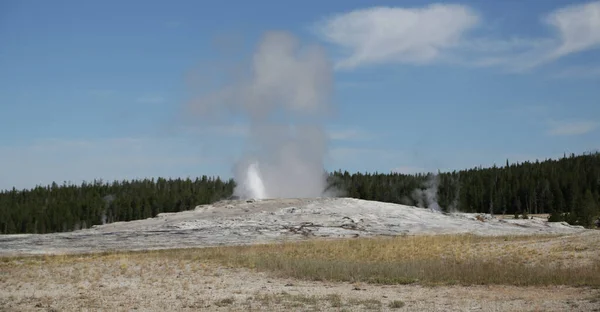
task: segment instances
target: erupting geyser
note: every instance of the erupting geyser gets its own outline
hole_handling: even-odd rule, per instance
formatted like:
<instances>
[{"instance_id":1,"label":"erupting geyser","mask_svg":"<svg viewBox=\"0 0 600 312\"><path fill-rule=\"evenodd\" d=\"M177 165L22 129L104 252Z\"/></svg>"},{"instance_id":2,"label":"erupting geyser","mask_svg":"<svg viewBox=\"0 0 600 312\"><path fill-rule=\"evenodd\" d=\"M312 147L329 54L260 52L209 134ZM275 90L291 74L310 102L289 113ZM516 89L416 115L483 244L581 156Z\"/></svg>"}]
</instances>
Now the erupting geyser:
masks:
<instances>
[{"instance_id":1,"label":"erupting geyser","mask_svg":"<svg viewBox=\"0 0 600 312\"><path fill-rule=\"evenodd\" d=\"M221 81L217 82L222 88L204 95L191 101L192 109L204 118L215 111L226 118L223 122L231 122L233 127L242 125L248 130L244 135L246 142L244 154L234 165L234 177L237 186L233 194L243 198L267 198L318 197L324 196L327 175L324 166L324 160L327 154L327 135L323 125L327 117L333 110L331 98L333 69L323 49L316 45L302 45L293 35L283 32L269 32L264 35L253 56L246 72L241 71L239 76L233 77L229 83Z\"/></svg>"},{"instance_id":2,"label":"erupting geyser","mask_svg":"<svg viewBox=\"0 0 600 312\"><path fill-rule=\"evenodd\" d=\"M250 197L257 199L263 199L267 198L267 196L263 182L261 178L260 173L257 162L249 164L247 172L246 181L245 180L247 190Z\"/></svg>"}]
</instances>

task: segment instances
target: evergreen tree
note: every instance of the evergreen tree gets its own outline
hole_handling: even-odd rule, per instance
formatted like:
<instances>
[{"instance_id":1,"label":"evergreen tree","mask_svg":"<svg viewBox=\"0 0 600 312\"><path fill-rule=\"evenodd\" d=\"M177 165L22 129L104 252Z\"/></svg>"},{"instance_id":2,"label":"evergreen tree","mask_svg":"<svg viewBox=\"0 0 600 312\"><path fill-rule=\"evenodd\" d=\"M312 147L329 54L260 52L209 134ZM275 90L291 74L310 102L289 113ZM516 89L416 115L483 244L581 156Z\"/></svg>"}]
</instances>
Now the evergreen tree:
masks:
<instances>
[{"instance_id":1,"label":"evergreen tree","mask_svg":"<svg viewBox=\"0 0 600 312\"><path fill-rule=\"evenodd\" d=\"M328 174L328 190L340 191L341 196L413 205L423 202L428 206L427 199L422 197L425 193L414 190L432 190L433 181L437 181L437 201L443 211L458 210L466 212L516 214L530 213L551 214L550 220L590 226L600 214L600 153L590 153L577 156L572 154L556 160L516 163L507 162L504 167L481 168L481 167L446 173L409 175L396 173L352 173L340 170ZM107 182L96 180L78 185L53 183L47 186L37 186L28 190L12 189L0 192L0 233L45 233L67 231L107 223L153 217L162 212L176 212L193 208L197 205L206 204L231 196L235 185L233 180L224 181L217 177L202 176L194 179L151 179Z\"/></svg>"}]
</instances>

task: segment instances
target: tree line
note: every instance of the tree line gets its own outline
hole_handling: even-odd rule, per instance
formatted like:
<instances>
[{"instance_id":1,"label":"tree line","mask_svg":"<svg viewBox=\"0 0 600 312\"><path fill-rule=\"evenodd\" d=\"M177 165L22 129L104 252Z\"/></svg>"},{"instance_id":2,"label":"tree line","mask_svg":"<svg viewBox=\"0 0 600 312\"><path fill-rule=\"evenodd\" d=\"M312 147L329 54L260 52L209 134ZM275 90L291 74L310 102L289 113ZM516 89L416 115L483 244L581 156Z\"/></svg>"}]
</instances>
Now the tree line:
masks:
<instances>
[{"instance_id":1,"label":"tree line","mask_svg":"<svg viewBox=\"0 0 600 312\"><path fill-rule=\"evenodd\" d=\"M572 224L590 226L600 214L600 153L589 153L577 156L573 154L559 159L509 164L508 160L503 167L477 168L433 174L367 173L352 173L339 170L328 174L328 189L335 190L342 196L439 209L446 212L455 211L483 213L524 215L551 213L550 221L566 221ZM70 231L106 223L149 218L163 212L176 212L192 209L197 205L208 204L231 196L235 187L234 180L223 181L218 177L204 177L193 179L147 179L107 183L99 180L89 183L40 186L27 190L9 190L0 192L0 232L4 234L23 233L45 233Z\"/></svg>"},{"instance_id":2,"label":"tree line","mask_svg":"<svg viewBox=\"0 0 600 312\"><path fill-rule=\"evenodd\" d=\"M194 180L189 179L166 179L162 178L126 181L117 181L110 183L97 180L79 185L67 184L59 185L55 183L45 187L39 186L29 190L12 190L0 192L0 231L5 234L20 233L43 233L71 231L111 222L128 221L153 217L162 212L176 212L192 209L197 205L210 203L228 196L233 192L234 184L233 180L223 181L219 178L203 176Z\"/></svg>"},{"instance_id":3,"label":"tree line","mask_svg":"<svg viewBox=\"0 0 600 312\"><path fill-rule=\"evenodd\" d=\"M478 168L443 173L410 175L394 173L384 174L354 173L337 171L331 174L329 178L331 187L345 191L345 195L351 197L425 207L436 205L445 212L455 211L481 213L526 215L531 214L551 214L550 221L565 221L576 225L591 226L600 214L600 153L595 152L577 156L573 154L554 160L517 163L509 164L508 159L504 167Z\"/></svg>"}]
</instances>

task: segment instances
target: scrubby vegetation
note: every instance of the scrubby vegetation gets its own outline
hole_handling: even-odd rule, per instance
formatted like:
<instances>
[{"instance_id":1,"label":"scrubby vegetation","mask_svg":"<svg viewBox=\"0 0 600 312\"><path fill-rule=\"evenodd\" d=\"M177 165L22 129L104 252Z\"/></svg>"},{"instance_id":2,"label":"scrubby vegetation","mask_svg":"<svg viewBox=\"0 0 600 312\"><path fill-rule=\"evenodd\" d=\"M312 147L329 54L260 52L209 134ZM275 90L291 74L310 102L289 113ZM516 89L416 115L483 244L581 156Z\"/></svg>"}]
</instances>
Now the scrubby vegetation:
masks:
<instances>
[{"instance_id":1,"label":"scrubby vegetation","mask_svg":"<svg viewBox=\"0 0 600 312\"><path fill-rule=\"evenodd\" d=\"M577 156L573 155L556 160L516 163L506 162L504 167L480 168L434 174L422 174L410 175L394 173L353 173L336 171L329 174L329 187L344 191L342 196L428 207L432 205L434 198L441 210L515 215L544 214L549 212L551 221L566 221L572 224L591 226L600 214L600 152ZM98 181L76 185L69 184L41 186L28 190L11 190L0 192L0 233L43 233L69 231L104 223L149 218L163 212L176 212L193 208L197 205L210 203L231 196L235 186L234 180L225 181L205 176L194 180L188 179L167 180L163 179L106 182Z\"/></svg>"},{"instance_id":2,"label":"scrubby vegetation","mask_svg":"<svg viewBox=\"0 0 600 312\"><path fill-rule=\"evenodd\" d=\"M539 236L519 237L482 237L470 235L438 235L434 236L410 236L391 238L340 240L314 240L300 243L272 244L252 246L212 248L188 256L204 260L215 261L227 266L244 267L273 272L285 277L322 281L338 281L356 283L397 284L461 284L465 285L506 284L522 286L529 285L581 285L600 286L600 259L592 259L588 262L575 260L592 257L590 253L583 256L587 249L578 250L583 255L577 259L573 252L555 248L546 252L534 245L544 241L551 241L557 237L548 236L544 239Z\"/></svg>"},{"instance_id":3,"label":"scrubby vegetation","mask_svg":"<svg viewBox=\"0 0 600 312\"><path fill-rule=\"evenodd\" d=\"M65 311L80 310L176 310L186 311L209 310L254 311L349 311L460 310L471 310L475 301L477 306L492 307L496 310L516 311L525 307L537 307L542 311L593 311L598 306L600 277L600 240L596 231L587 231L576 235L523 237L481 237L469 235L407 236L391 238L355 239L260 245L240 247L193 248L129 252L123 251L83 254L0 257L0 287L0 310L28 311L33 309Z\"/></svg>"},{"instance_id":4,"label":"scrubby vegetation","mask_svg":"<svg viewBox=\"0 0 600 312\"><path fill-rule=\"evenodd\" d=\"M130 274L129 265L134 262L144 261L160 263L166 259L178 260L182 265L210 263L225 267L240 267L272 273L281 277L316 281L349 282L360 290L362 284L410 284L417 283L423 285L492 285L541 286L545 285L600 286L600 259L598 255L600 244L596 234L564 237L560 236L515 236L485 237L470 235L403 236L391 238L367 238L336 240L312 240L301 242L275 243L259 245L125 252L109 252L86 255L70 255L6 258L0 266L6 268L24 262L35 264L60 262L64 263L84 261L88 258L100 258L116 263L117 269L113 274Z\"/></svg>"}]
</instances>

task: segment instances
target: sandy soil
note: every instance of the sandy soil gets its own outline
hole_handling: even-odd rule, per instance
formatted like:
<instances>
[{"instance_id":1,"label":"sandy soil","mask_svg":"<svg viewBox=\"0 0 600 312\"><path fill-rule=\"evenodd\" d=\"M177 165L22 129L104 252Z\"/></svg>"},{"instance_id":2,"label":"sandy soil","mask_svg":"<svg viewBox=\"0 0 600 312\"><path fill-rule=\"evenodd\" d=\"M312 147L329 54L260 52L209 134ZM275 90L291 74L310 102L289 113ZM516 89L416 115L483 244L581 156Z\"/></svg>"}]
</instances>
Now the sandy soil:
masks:
<instances>
[{"instance_id":1,"label":"sandy soil","mask_svg":"<svg viewBox=\"0 0 600 312\"><path fill-rule=\"evenodd\" d=\"M112 250L136 250L247 244L285 240L296 240L316 237L327 238L361 237L382 235L471 233L481 235L514 235L579 233L586 230L563 223L551 223L541 218L523 220L498 218L485 215L459 213L445 214L425 209L395 204L346 198L323 198L319 199L284 199L249 202L243 201L224 201L211 205L199 206L195 210L169 214L162 214L154 218L129 222L119 222L73 232L38 235L0 235L0 255L66 253Z\"/></svg>"},{"instance_id":2,"label":"sandy soil","mask_svg":"<svg viewBox=\"0 0 600 312\"><path fill-rule=\"evenodd\" d=\"M387 286L301 281L278 278L271 275L242 269L222 268L196 262L164 258L150 261L142 256L120 257L44 262L12 262L3 264L0 277L0 311L78 311L93 310L116 311L132 310L153 311L191 311L195 310L226 311L279 311L283 310L300 311L361 311L365 310L382 311L396 310L403 311L600 311L600 290L587 288L554 287L475 286L471 287L451 286L426 287L411 285ZM396 300L398 308L389 307Z\"/></svg>"}]
</instances>

